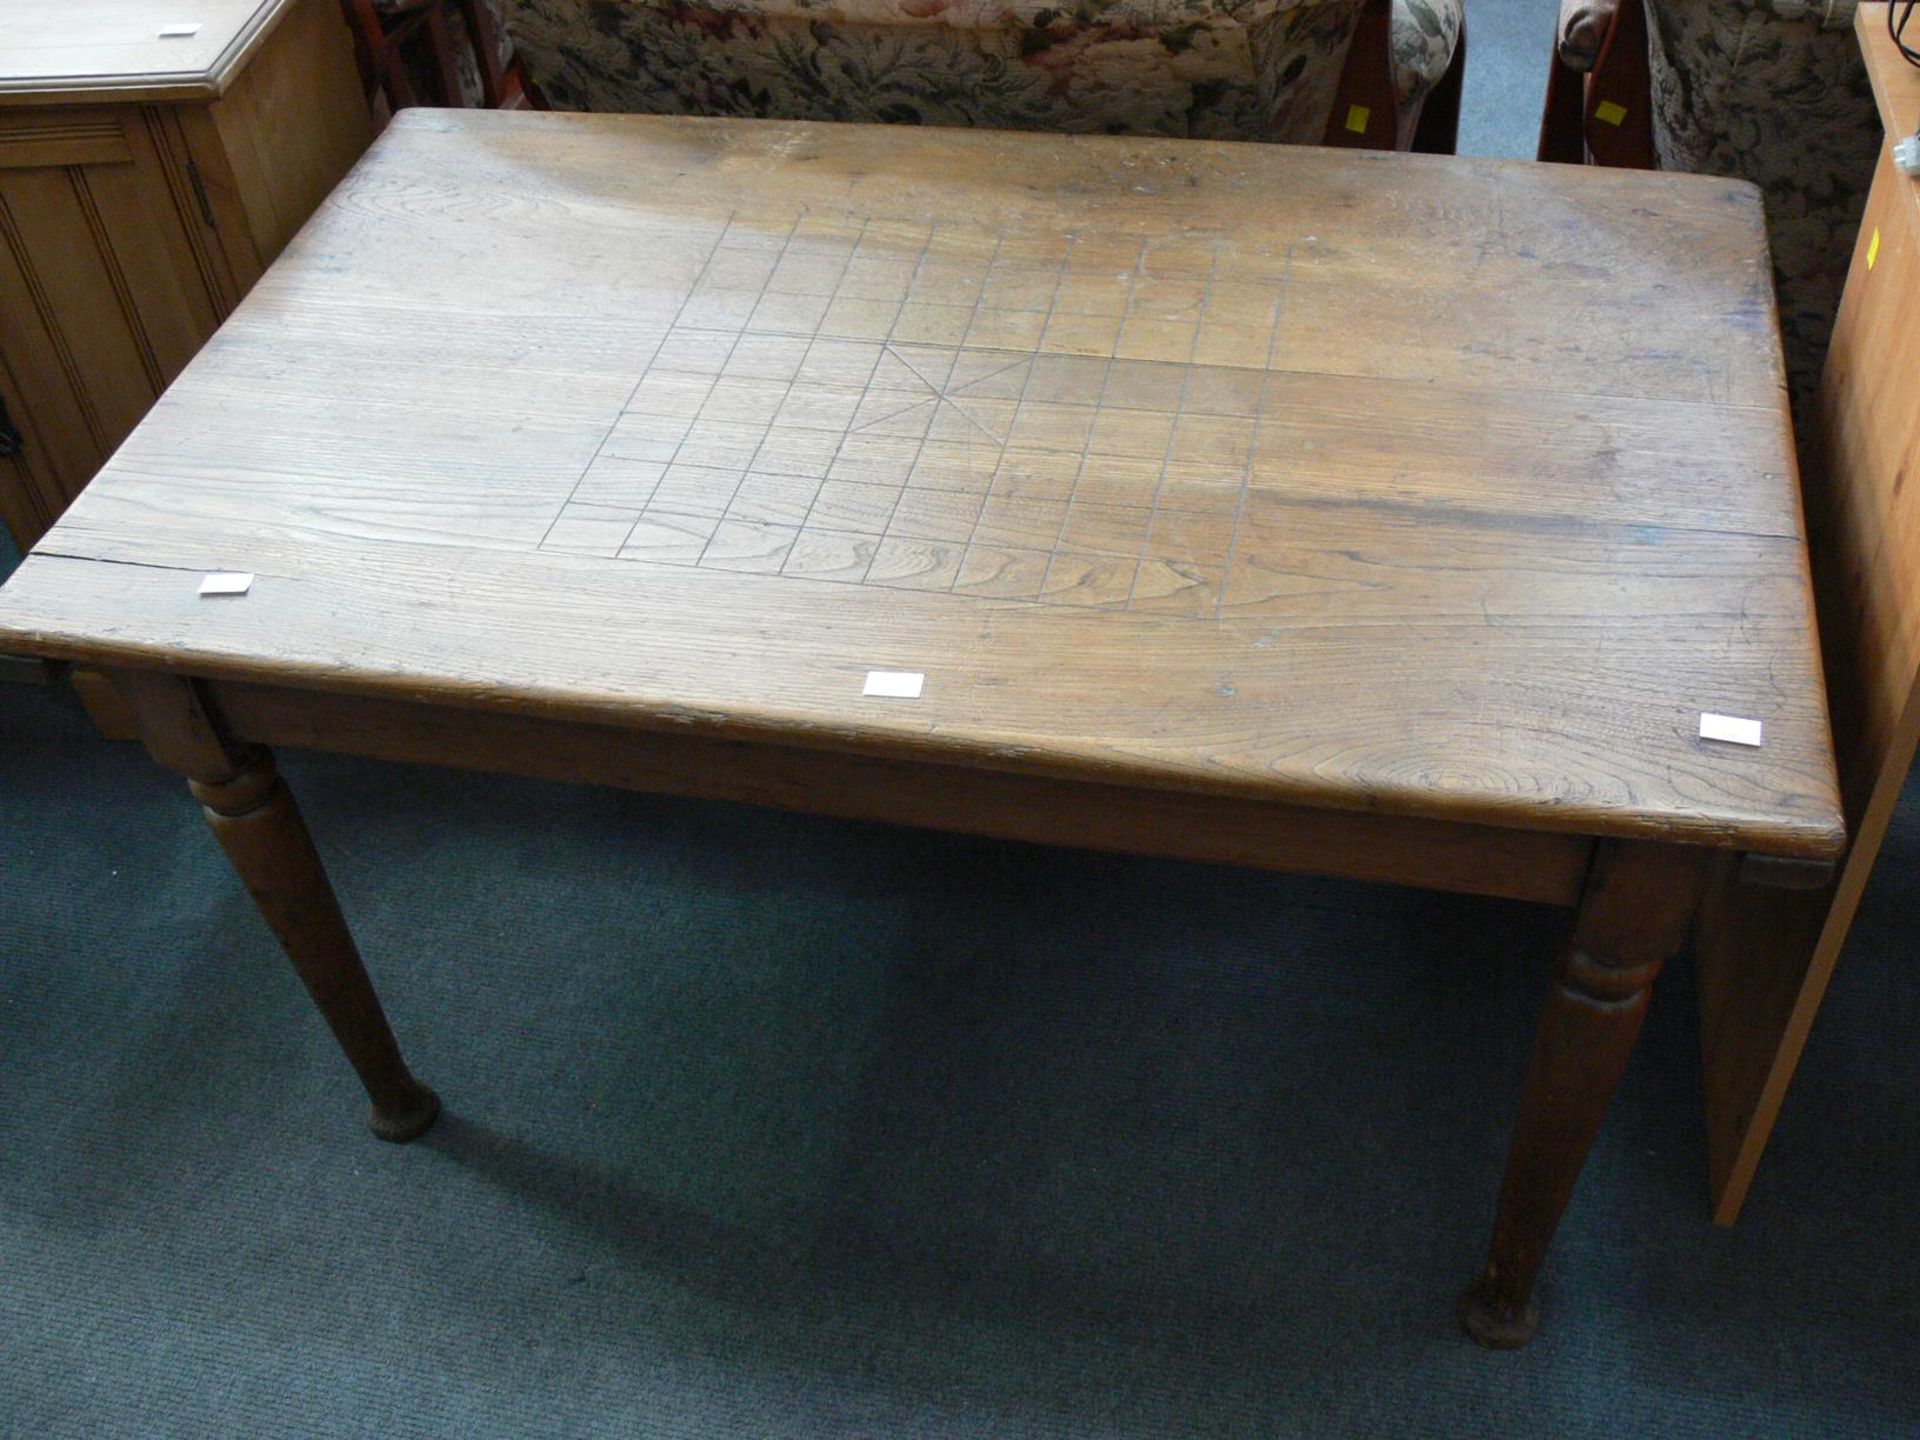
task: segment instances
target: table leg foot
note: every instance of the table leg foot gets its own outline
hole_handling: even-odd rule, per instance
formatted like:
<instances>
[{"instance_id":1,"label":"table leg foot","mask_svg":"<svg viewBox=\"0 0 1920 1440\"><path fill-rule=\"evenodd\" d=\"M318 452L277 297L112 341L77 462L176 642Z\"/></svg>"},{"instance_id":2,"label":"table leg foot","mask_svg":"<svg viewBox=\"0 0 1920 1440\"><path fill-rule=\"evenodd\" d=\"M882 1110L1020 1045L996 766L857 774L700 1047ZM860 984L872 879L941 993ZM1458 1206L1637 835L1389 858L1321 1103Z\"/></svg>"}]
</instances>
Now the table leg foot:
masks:
<instances>
[{"instance_id":1,"label":"table leg foot","mask_svg":"<svg viewBox=\"0 0 1920 1440\"><path fill-rule=\"evenodd\" d=\"M1538 1328L1540 1315L1537 1303L1530 1298L1517 1312L1508 1310L1498 1296L1497 1288L1483 1277L1468 1287L1458 1299L1457 1314L1462 1327L1473 1340L1487 1349L1505 1350L1521 1348L1532 1340Z\"/></svg>"},{"instance_id":2,"label":"table leg foot","mask_svg":"<svg viewBox=\"0 0 1920 1440\"><path fill-rule=\"evenodd\" d=\"M390 1098L387 1105L376 1103L368 1110L368 1128L379 1139L397 1144L411 1141L428 1132L440 1114L441 1104L437 1093L409 1076L408 1093L397 1106Z\"/></svg>"},{"instance_id":3,"label":"table leg foot","mask_svg":"<svg viewBox=\"0 0 1920 1440\"><path fill-rule=\"evenodd\" d=\"M1651 986L1663 965L1684 943L1701 893L1705 858L1694 849L1651 843L1604 842L1598 847L1578 916L1536 1035L1500 1195L1486 1267L1461 1301L1460 1319L1474 1339L1493 1348L1516 1348L1531 1339L1539 1321L1533 1285L1644 1020Z\"/></svg>"}]
</instances>

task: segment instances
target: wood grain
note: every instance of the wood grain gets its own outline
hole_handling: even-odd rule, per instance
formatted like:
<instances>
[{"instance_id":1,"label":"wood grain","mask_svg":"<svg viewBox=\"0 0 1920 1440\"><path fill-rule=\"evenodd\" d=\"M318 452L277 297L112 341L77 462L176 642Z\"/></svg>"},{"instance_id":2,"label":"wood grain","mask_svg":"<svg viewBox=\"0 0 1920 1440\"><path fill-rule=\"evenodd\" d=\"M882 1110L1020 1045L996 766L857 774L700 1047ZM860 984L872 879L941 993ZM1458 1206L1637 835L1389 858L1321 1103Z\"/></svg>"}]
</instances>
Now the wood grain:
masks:
<instances>
[{"instance_id":1,"label":"wood grain","mask_svg":"<svg viewBox=\"0 0 1920 1440\"><path fill-rule=\"evenodd\" d=\"M1809 854L1830 850L1830 818L1814 803L1779 794L1779 757L1722 753L1690 736L1698 714L1667 706L1668 753L1655 767L1630 755L1634 721L1654 725L1660 681L1718 670L1723 642L1626 620L1605 629L1611 643L1665 655L1663 671L1593 656L1593 624L1470 625L1486 671L1473 680L1446 669L1445 654L1465 627L1410 620L1400 624L1269 626L1235 644L1232 626L945 596L912 598L953 611L938 640L872 632L868 588L788 582L791 597L772 621L742 606L757 578L551 556L566 572L565 605L531 604L518 556L466 551L453 600L446 570L417 567L414 546L363 544L357 582L324 582L261 571L244 602L216 608L195 594L201 571L255 563L249 554L177 569L178 553L156 543L146 561L109 565L37 551L7 588L9 646L107 664L130 654L117 634L60 638L28 608L39 593L129 616L192 673L958 764L1143 785L1586 834L1603 826L1727 845ZM462 616L466 638L424 665L391 624L396 600L425 625L446 605ZM875 668L926 670L927 695L908 707L859 698L865 672ZM1504 739L1500 752L1476 749L1458 697L1469 693ZM262 610L279 619L299 650L262 658L255 629ZM608 616L646 616L610 643ZM1528 763L1528 750L1564 758L1565 771ZM583 667L555 679L556 659L571 656ZM1639 796L1654 789L1668 800L1650 813Z\"/></svg>"},{"instance_id":2,"label":"wood grain","mask_svg":"<svg viewBox=\"0 0 1920 1440\"><path fill-rule=\"evenodd\" d=\"M372 140L373 122L359 85L350 36L336 0L292 0L272 39L233 75L219 100L194 112L205 116L217 130L219 145L195 145L195 157L208 183L231 183L247 216L248 233L260 266L275 258Z\"/></svg>"},{"instance_id":3,"label":"wood grain","mask_svg":"<svg viewBox=\"0 0 1920 1440\"><path fill-rule=\"evenodd\" d=\"M1701 918L1699 939L1710 1175L1717 1221L1731 1225L1740 1212L1857 909L1920 740L1920 516L1912 483L1920 457L1920 413L1910 380L1920 362L1920 195L1883 148L1832 339L1821 391L1822 449L1809 472L1807 497L1826 666L1845 810L1854 842L1833 884L1809 893L1771 891L1740 884L1731 871L1720 875ZM1920 74L1901 59L1886 38L1884 5L1861 5L1855 21L1888 135L1910 135L1920 120Z\"/></svg>"},{"instance_id":4,"label":"wood grain","mask_svg":"<svg viewBox=\"0 0 1920 1440\"><path fill-rule=\"evenodd\" d=\"M1841 841L1756 192L1720 181L1221 145L646 118L403 114L0 596L10 645L104 663L186 666L208 676L1335 808L1829 858ZM1763 718L1768 743L1754 752L1697 740L1702 710ZM858 696L867 668L926 670L925 698L905 707ZM192 596L195 573L219 566L261 575L243 604L211 607Z\"/></svg>"}]
</instances>

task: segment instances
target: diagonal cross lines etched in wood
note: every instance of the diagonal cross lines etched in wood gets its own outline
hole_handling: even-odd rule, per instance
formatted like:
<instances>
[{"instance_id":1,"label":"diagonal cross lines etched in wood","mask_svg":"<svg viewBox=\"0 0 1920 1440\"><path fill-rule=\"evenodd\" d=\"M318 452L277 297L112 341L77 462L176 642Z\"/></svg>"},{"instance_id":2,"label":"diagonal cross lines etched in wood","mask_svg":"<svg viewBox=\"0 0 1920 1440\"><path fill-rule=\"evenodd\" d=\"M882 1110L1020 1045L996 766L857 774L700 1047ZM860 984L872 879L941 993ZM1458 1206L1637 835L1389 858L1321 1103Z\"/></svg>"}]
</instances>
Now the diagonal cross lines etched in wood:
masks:
<instances>
[{"instance_id":1,"label":"diagonal cross lines etched in wood","mask_svg":"<svg viewBox=\"0 0 1920 1440\"><path fill-rule=\"evenodd\" d=\"M994 597L1215 616L1228 597L1228 564L1241 526L1282 289L1221 276L1221 247L935 224L921 226L803 213L784 227L730 216L619 419L542 541L546 548L630 559ZM1259 273L1284 269L1283 257L1258 254ZM1211 304L1216 286L1232 298L1221 320Z\"/></svg>"}]
</instances>

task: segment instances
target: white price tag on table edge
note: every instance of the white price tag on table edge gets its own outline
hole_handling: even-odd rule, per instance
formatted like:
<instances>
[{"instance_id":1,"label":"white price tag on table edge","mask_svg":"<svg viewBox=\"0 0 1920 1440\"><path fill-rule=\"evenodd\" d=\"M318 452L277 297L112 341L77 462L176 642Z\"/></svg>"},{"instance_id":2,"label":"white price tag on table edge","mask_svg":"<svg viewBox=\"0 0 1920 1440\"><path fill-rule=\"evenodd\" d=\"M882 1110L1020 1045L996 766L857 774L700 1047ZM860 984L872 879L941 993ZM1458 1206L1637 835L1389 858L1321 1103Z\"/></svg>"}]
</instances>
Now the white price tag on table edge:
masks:
<instances>
[{"instance_id":1,"label":"white price tag on table edge","mask_svg":"<svg viewBox=\"0 0 1920 1440\"><path fill-rule=\"evenodd\" d=\"M871 697L917 699L921 697L925 678L923 672L888 671L875 670L867 672L862 694Z\"/></svg>"},{"instance_id":2,"label":"white price tag on table edge","mask_svg":"<svg viewBox=\"0 0 1920 1440\"><path fill-rule=\"evenodd\" d=\"M1754 747L1762 745L1762 721L1703 712L1700 718L1699 734L1702 739Z\"/></svg>"},{"instance_id":3,"label":"white price tag on table edge","mask_svg":"<svg viewBox=\"0 0 1920 1440\"><path fill-rule=\"evenodd\" d=\"M247 594L255 578L251 572L210 572L200 582L198 593L201 597L238 596Z\"/></svg>"}]
</instances>

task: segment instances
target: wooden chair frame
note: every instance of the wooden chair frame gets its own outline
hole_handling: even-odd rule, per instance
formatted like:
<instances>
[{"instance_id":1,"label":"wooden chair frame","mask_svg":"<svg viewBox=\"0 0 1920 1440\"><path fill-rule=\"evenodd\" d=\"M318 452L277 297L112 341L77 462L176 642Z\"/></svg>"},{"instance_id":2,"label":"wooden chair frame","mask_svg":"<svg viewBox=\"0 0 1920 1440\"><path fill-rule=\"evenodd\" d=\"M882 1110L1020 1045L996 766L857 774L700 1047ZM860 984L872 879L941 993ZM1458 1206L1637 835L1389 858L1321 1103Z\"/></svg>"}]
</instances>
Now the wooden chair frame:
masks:
<instances>
[{"instance_id":1,"label":"wooden chair frame","mask_svg":"<svg viewBox=\"0 0 1920 1440\"><path fill-rule=\"evenodd\" d=\"M1590 163L1618 168L1655 169L1647 21L1643 0L1622 0L1614 14L1591 72L1583 72L1563 61L1556 47L1551 57L1537 156L1540 161L1575 164Z\"/></svg>"},{"instance_id":2,"label":"wooden chair frame","mask_svg":"<svg viewBox=\"0 0 1920 1440\"><path fill-rule=\"evenodd\" d=\"M371 0L342 0L356 43L371 104L383 98L389 112L423 103L457 106L463 104L454 47L446 18L447 4L459 4L479 70L484 105L489 109L542 108L521 63L501 64L498 33L484 0L424 0L408 11L383 16ZM436 94L424 103L407 72L402 56L407 46L424 42Z\"/></svg>"},{"instance_id":3,"label":"wooden chair frame","mask_svg":"<svg viewBox=\"0 0 1920 1440\"><path fill-rule=\"evenodd\" d=\"M1392 0L1367 0L1353 35L1322 141L1325 146L1397 150L1402 126L1391 44ZM1452 56L1441 80L1429 94L1413 131L1411 149L1420 153L1453 154L1456 150L1467 40L1464 18Z\"/></svg>"}]
</instances>

